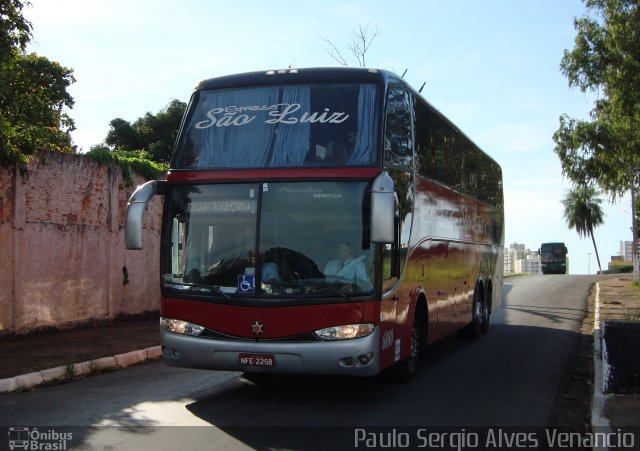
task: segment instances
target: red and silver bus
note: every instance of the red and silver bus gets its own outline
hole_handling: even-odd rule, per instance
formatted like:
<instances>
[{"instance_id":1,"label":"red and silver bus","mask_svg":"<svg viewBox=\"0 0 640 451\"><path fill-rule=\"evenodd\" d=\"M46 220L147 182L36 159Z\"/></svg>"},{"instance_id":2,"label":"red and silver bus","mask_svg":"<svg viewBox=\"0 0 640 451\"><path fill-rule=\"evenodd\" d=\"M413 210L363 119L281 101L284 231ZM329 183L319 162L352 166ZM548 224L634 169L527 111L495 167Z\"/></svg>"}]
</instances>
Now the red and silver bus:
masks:
<instances>
[{"instance_id":1,"label":"red and silver bus","mask_svg":"<svg viewBox=\"0 0 640 451\"><path fill-rule=\"evenodd\" d=\"M184 117L166 180L151 181L138 188L129 201L126 218L126 240L128 249L142 249L143 214L152 195L164 195L161 247L161 330L164 361L173 366L247 372L371 376L389 368L402 380L413 376L422 347L457 330L475 339L488 329L491 312L502 303L504 217L501 167L398 76L380 69L314 68L257 72L210 79L197 84Z\"/></svg>"}]
</instances>

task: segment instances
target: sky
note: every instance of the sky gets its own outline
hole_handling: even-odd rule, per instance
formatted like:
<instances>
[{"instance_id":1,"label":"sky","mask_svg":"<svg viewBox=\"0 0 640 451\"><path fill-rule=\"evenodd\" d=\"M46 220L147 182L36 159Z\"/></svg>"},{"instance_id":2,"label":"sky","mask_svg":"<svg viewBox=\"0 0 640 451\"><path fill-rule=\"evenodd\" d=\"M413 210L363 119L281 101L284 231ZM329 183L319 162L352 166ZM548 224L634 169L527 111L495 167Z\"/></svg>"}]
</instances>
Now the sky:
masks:
<instances>
[{"instance_id":1,"label":"sky","mask_svg":"<svg viewBox=\"0 0 640 451\"><path fill-rule=\"evenodd\" d=\"M563 177L552 136L558 128L561 114L587 120L595 97L570 88L559 67L564 50L572 50L575 36L574 19L587 14L582 0L394 0L324 0L318 3L296 0L261 1L167 0L33 0L23 13L33 26L33 40L27 49L73 69L76 82L68 89L76 103L69 113L75 122L74 143L84 151L105 140L111 119L120 118L132 122L148 112L156 114L173 99L187 102L198 80L236 73L291 67L301 68L339 65L329 54L331 40L352 67L359 65L348 48L360 26L378 32L365 56L367 67L387 69L402 75L416 90L426 83L421 94L503 167L506 226L505 246L518 242L535 251L543 241L564 241L569 249L570 274L594 274L598 268L592 243L566 227L561 200L573 185ZM612 256L620 255L620 240L631 240L631 203L628 194L614 203L603 194L604 224L594 231L603 270Z\"/></svg>"}]
</instances>

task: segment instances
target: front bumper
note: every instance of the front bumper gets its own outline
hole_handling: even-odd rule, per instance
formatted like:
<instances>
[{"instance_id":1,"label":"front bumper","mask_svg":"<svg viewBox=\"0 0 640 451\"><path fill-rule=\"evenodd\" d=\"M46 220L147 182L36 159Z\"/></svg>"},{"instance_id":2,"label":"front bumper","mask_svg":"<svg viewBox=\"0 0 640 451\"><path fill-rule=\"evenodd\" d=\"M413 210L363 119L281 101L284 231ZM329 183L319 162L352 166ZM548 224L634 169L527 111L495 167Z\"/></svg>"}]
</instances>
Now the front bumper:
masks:
<instances>
[{"instance_id":1,"label":"front bumper","mask_svg":"<svg viewBox=\"0 0 640 451\"><path fill-rule=\"evenodd\" d=\"M373 332L365 337L347 340L290 343L282 342L221 340L177 334L161 329L163 357L166 363L173 366L204 369L267 373L365 376L372 376L379 373L379 330L377 326ZM241 353L250 354L262 354L274 357L275 366L263 366L242 364L240 357Z\"/></svg>"}]
</instances>

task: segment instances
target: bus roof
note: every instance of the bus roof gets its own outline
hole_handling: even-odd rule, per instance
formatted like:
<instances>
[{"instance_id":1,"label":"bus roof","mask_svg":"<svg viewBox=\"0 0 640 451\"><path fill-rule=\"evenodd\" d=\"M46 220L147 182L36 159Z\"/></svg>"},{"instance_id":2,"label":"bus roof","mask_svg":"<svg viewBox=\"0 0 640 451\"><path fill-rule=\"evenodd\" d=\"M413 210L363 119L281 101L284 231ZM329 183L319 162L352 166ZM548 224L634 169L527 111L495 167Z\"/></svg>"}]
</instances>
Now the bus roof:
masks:
<instances>
[{"instance_id":1,"label":"bus roof","mask_svg":"<svg viewBox=\"0 0 640 451\"><path fill-rule=\"evenodd\" d=\"M346 82L384 83L391 79L400 80L400 77L388 71L379 69L355 68L342 67L344 68L329 67L325 68L294 68L260 71L229 75L203 80L196 85L195 90L227 88L251 85L267 85L281 82L290 83L311 83L316 82L323 83L335 81Z\"/></svg>"},{"instance_id":2,"label":"bus roof","mask_svg":"<svg viewBox=\"0 0 640 451\"><path fill-rule=\"evenodd\" d=\"M387 86L391 82L400 82L410 90L432 110L454 129L463 136L477 148L480 149L462 130L421 95L417 90L401 77L394 73L385 69L344 67L317 67L313 68L297 68L275 69L226 75L203 80L196 85L194 90L220 89L262 85L271 85L279 83L321 83L338 82L373 83ZM488 154L481 150L491 161L499 167L498 163Z\"/></svg>"}]
</instances>

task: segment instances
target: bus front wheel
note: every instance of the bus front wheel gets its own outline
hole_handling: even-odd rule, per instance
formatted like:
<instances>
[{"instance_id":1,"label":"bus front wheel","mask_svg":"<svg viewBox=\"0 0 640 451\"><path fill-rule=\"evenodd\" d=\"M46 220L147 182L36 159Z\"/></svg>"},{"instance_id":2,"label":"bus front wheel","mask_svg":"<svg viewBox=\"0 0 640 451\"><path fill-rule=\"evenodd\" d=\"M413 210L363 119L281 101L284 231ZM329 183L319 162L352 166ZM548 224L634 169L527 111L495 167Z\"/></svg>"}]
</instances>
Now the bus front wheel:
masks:
<instances>
[{"instance_id":1,"label":"bus front wheel","mask_svg":"<svg viewBox=\"0 0 640 451\"><path fill-rule=\"evenodd\" d=\"M416 312L411 330L411 339L409 355L404 359L391 368L391 375L393 379L398 382L407 382L415 375L424 344L424 337L425 332L423 323L419 314L419 312Z\"/></svg>"}]
</instances>

